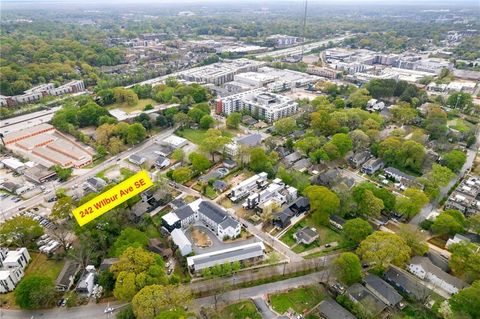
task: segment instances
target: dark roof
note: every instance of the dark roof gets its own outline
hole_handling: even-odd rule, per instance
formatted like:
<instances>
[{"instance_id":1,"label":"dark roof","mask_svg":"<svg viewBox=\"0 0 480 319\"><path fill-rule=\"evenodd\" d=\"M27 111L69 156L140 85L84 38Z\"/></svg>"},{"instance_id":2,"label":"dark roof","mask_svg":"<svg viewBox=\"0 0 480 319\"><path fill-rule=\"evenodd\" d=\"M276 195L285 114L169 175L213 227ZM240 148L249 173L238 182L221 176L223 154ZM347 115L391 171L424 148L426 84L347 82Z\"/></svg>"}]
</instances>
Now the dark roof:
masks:
<instances>
[{"instance_id":1,"label":"dark roof","mask_svg":"<svg viewBox=\"0 0 480 319\"><path fill-rule=\"evenodd\" d=\"M107 259L103 259L102 263L101 263L99 268L101 271L106 270L108 270L110 267L111 266L119 260L118 258L105 258Z\"/></svg>"},{"instance_id":2,"label":"dark roof","mask_svg":"<svg viewBox=\"0 0 480 319\"><path fill-rule=\"evenodd\" d=\"M302 240L305 242L310 243L318 237L318 234L316 230L309 227L304 227L296 232L295 235L298 240Z\"/></svg>"},{"instance_id":3,"label":"dark roof","mask_svg":"<svg viewBox=\"0 0 480 319\"><path fill-rule=\"evenodd\" d=\"M300 196L302 197L297 198L297 200L289 206L290 209L294 211L304 211L308 209L310 204L309 201L310 200L306 197Z\"/></svg>"},{"instance_id":4,"label":"dark roof","mask_svg":"<svg viewBox=\"0 0 480 319\"><path fill-rule=\"evenodd\" d=\"M262 140L262 135L260 134L252 134L241 138L237 139L237 143L249 146L255 146L260 144Z\"/></svg>"},{"instance_id":5,"label":"dark roof","mask_svg":"<svg viewBox=\"0 0 480 319\"><path fill-rule=\"evenodd\" d=\"M278 219L283 223L284 223L292 218L295 214L290 208L285 208L285 209L275 215L276 219Z\"/></svg>"},{"instance_id":6,"label":"dark roof","mask_svg":"<svg viewBox=\"0 0 480 319\"><path fill-rule=\"evenodd\" d=\"M467 286L465 282L458 278L447 273L432 263L429 258L425 257L416 256L409 262L412 264L418 264L422 266L425 271L433 274L437 277L446 282L459 289L461 289Z\"/></svg>"},{"instance_id":7,"label":"dark roof","mask_svg":"<svg viewBox=\"0 0 480 319\"><path fill-rule=\"evenodd\" d=\"M186 204L185 200L181 198L179 198L172 200L170 203L170 205L175 207L177 208L185 206Z\"/></svg>"},{"instance_id":8,"label":"dark roof","mask_svg":"<svg viewBox=\"0 0 480 319\"><path fill-rule=\"evenodd\" d=\"M71 282L70 277L75 276L78 271L80 267L80 264L75 262L67 262L62 269L55 282L56 286L60 286L69 288L70 282Z\"/></svg>"},{"instance_id":9,"label":"dark roof","mask_svg":"<svg viewBox=\"0 0 480 319\"><path fill-rule=\"evenodd\" d=\"M423 285L420 280L406 272L396 267L391 266L387 271L384 276L387 281L402 289L406 293L411 295L422 301L431 294L431 290Z\"/></svg>"},{"instance_id":10,"label":"dark roof","mask_svg":"<svg viewBox=\"0 0 480 319\"><path fill-rule=\"evenodd\" d=\"M160 164L162 164L165 160L169 160L164 156L160 155L156 158L155 163Z\"/></svg>"},{"instance_id":11,"label":"dark roof","mask_svg":"<svg viewBox=\"0 0 480 319\"><path fill-rule=\"evenodd\" d=\"M199 205L199 211L213 221L218 224L222 222L227 216L225 212L218 206L208 201L202 201Z\"/></svg>"},{"instance_id":12,"label":"dark roof","mask_svg":"<svg viewBox=\"0 0 480 319\"><path fill-rule=\"evenodd\" d=\"M427 255L430 260L434 265L438 267L444 271L449 271L448 259L447 259L440 255L441 254L433 250L429 250L427 253Z\"/></svg>"},{"instance_id":13,"label":"dark roof","mask_svg":"<svg viewBox=\"0 0 480 319\"><path fill-rule=\"evenodd\" d=\"M223 191L224 190L228 187L227 183L226 183L223 181L219 180L215 180L213 184L213 186L215 189Z\"/></svg>"},{"instance_id":14,"label":"dark roof","mask_svg":"<svg viewBox=\"0 0 480 319\"><path fill-rule=\"evenodd\" d=\"M329 219L333 222L338 223L336 224L343 225L346 221L344 219L337 215L330 215Z\"/></svg>"},{"instance_id":15,"label":"dark roof","mask_svg":"<svg viewBox=\"0 0 480 319\"><path fill-rule=\"evenodd\" d=\"M318 309L322 317L323 319L323 317L327 319L355 319L356 317L332 299L328 298L320 302Z\"/></svg>"},{"instance_id":16,"label":"dark roof","mask_svg":"<svg viewBox=\"0 0 480 319\"><path fill-rule=\"evenodd\" d=\"M139 162L145 159L144 157L134 154L133 154L129 156L129 161L130 159L134 161Z\"/></svg>"},{"instance_id":17,"label":"dark roof","mask_svg":"<svg viewBox=\"0 0 480 319\"><path fill-rule=\"evenodd\" d=\"M292 164L302 158L302 156L301 154L297 152L294 152L284 157L282 161L286 163L291 165Z\"/></svg>"},{"instance_id":18,"label":"dark roof","mask_svg":"<svg viewBox=\"0 0 480 319\"><path fill-rule=\"evenodd\" d=\"M225 220L220 223L220 225L223 229L227 229L228 227L237 228L238 224L239 224L238 221L234 220L232 217L228 216Z\"/></svg>"},{"instance_id":19,"label":"dark roof","mask_svg":"<svg viewBox=\"0 0 480 319\"><path fill-rule=\"evenodd\" d=\"M174 212L180 220L183 220L189 217L195 213L189 205L185 205L175 210Z\"/></svg>"},{"instance_id":20,"label":"dark roof","mask_svg":"<svg viewBox=\"0 0 480 319\"><path fill-rule=\"evenodd\" d=\"M304 169L310 167L312 165L310 160L308 158L305 158L301 159L295 163L294 164L292 167L293 169L298 170Z\"/></svg>"},{"instance_id":21,"label":"dark roof","mask_svg":"<svg viewBox=\"0 0 480 319\"><path fill-rule=\"evenodd\" d=\"M222 162L225 164L231 166L233 166L237 164L234 160L228 159L226 159Z\"/></svg>"},{"instance_id":22,"label":"dark roof","mask_svg":"<svg viewBox=\"0 0 480 319\"><path fill-rule=\"evenodd\" d=\"M347 288L347 292L349 296L361 304L371 315L375 316L379 314L386 308L386 304L384 303L363 286L357 283L356 283Z\"/></svg>"},{"instance_id":23,"label":"dark roof","mask_svg":"<svg viewBox=\"0 0 480 319\"><path fill-rule=\"evenodd\" d=\"M311 181L315 184L326 186L330 186L336 183L340 178L340 170L338 169L330 169L317 175L312 177Z\"/></svg>"},{"instance_id":24,"label":"dark roof","mask_svg":"<svg viewBox=\"0 0 480 319\"><path fill-rule=\"evenodd\" d=\"M368 286L367 288L371 290L371 291L380 295L387 300L391 305L395 305L399 303L403 299L401 295L391 286L386 282L377 276L372 274L368 274L364 279L364 281Z\"/></svg>"}]
</instances>

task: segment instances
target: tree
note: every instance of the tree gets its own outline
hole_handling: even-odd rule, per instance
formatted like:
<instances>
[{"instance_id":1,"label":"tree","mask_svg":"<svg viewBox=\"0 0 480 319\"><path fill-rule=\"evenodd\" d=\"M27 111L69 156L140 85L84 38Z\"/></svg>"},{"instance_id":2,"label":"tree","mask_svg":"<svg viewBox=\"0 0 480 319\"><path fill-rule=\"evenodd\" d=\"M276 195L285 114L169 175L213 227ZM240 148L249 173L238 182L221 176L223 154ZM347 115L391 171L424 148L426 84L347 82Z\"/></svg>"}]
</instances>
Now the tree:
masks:
<instances>
[{"instance_id":1,"label":"tree","mask_svg":"<svg viewBox=\"0 0 480 319\"><path fill-rule=\"evenodd\" d=\"M429 250L428 246L426 242L426 237L415 225L407 224L399 224L399 231L396 233L402 238L403 238L412 251L412 255L423 256Z\"/></svg>"},{"instance_id":2,"label":"tree","mask_svg":"<svg viewBox=\"0 0 480 319\"><path fill-rule=\"evenodd\" d=\"M449 303L455 315L458 315L459 318L469 318L473 319L476 318L480 318L480 307L477 305L480 305L480 280L477 280L469 287L463 289L449 299Z\"/></svg>"},{"instance_id":3,"label":"tree","mask_svg":"<svg viewBox=\"0 0 480 319\"><path fill-rule=\"evenodd\" d=\"M466 92L455 92L449 96L446 102L447 105L452 108L466 109L470 109L473 105L473 99L471 94Z\"/></svg>"},{"instance_id":4,"label":"tree","mask_svg":"<svg viewBox=\"0 0 480 319\"><path fill-rule=\"evenodd\" d=\"M189 154L189 159L192 164L193 169L198 173L202 173L204 172L212 166L212 164L206 157L201 154L194 152L193 152Z\"/></svg>"},{"instance_id":5,"label":"tree","mask_svg":"<svg viewBox=\"0 0 480 319\"><path fill-rule=\"evenodd\" d=\"M144 140L146 137L146 130L144 126L143 126L139 123L133 123L128 127L126 141L128 144L133 145L137 144Z\"/></svg>"},{"instance_id":6,"label":"tree","mask_svg":"<svg viewBox=\"0 0 480 319\"><path fill-rule=\"evenodd\" d=\"M451 256L449 261L449 265L453 272L457 275L463 277L469 282L480 279L480 252L477 245L469 242L460 242L449 246L449 251L451 252Z\"/></svg>"},{"instance_id":7,"label":"tree","mask_svg":"<svg viewBox=\"0 0 480 319\"><path fill-rule=\"evenodd\" d=\"M234 129L238 129L241 122L242 115L240 114L242 113L234 112L229 115L228 116L226 120L226 126L229 128Z\"/></svg>"},{"instance_id":8,"label":"tree","mask_svg":"<svg viewBox=\"0 0 480 319\"><path fill-rule=\"evenodd\" d=\"M273 174L273 166L272 159L266 154L264 149L260 147L255 147L250 149L250 157L249 168L253 171L257 173L264 172L268 173L269 175Z\"/></svg>"},{"instance_id":9,"label":"tree","mask_svg":"<svg viewBox=\"0 0 480 319\"><path fill-rule=\"evenodd\" d=\"M296 125L296 120L292 117L286 117L288 118L284 118L280 119L274 123L275 131L277 133L280 135L284 136L292 133L295 129L297 124Z\"/></svg>"},{"instance_id":10,"label":"tree","mask_svg":"<svg viewBox=\"0 0 480 319\"><path fill-rule=\"evenodd\" d=\"M185 157L185 152L180 148L176 148L172 153L171 157L173 160L183 162L183 161Z\"/></svg>"},{"instance_id":11,"label":"tree","mask_svg":"<svg viewBox=\"0 0 480 319\"><path fill-rule=\"evenodd\" d=\"M212 162L215 162L215 158L214 156L216 152L223 150L224 146L232 140L230 138L222 135L222 132L216 129L210 129L206 132L205 137L200 145L200 149L204 152L209 153L212 157Z\"/></svg>"},{"instance_id":12,"label":"tree","mask_svg":"<svg viewBox=\"0 0 480 319\"><path fill-rule=\"evenodd\" d=\"M447 186L450 182L455 176L455 174L447 167L434 163L431 170L430 171L427 175L427 179L428 179L437 185L442 186Z\"/></svg>"},{"instance_id":13,"label":"tree","mask_svg":"<svg viewBox=\"0 0 480 319\"><path fill-rule=\"evenodd\" d=\"M63 168L59 165L55 165L53 168L58 177L61 181L65 181L69 179L72 174L73 170L72 168Z\"/></svg>"},{"instance_id":14,"label":"tree","mask_svg":"<svg viewBox=\"0 0 480 319\"><path fill-rule=\"evenodd\" d=\"M451 170L455 172L459 172L465 163L467 158L466 154L464 152L457 150L453 150L450 152L442 155L442 163Z\"/></svg>"},{"instance_id":15,"label":"tree","mask_svg":"<svg viewBox=\"0 0 480 319\"><path fill-rule=\"evenodd\" d=\"M190 117L186 114L182 112L178 112L173 116L173 120L175 124L177 124L182 128L186 126L190 123Z\"/></svg>"},{"instance_id":16,"label":"tree","mask_svg":"<svg viewBox=\"0 0 480 319\"><path fill-rule=\"evenodd\" d=\"M337 148L339 152L342 157L346 155L346 153L350 151L352 148L352 141L348 135L348 134L343 133L340 133L333 135L331 140L328 142L334 144Z\"/></svg>"},{"instance_id":17,"label":"tree","mask_svg":"<svg viewBox=\"0 0 480 319\"><path fill-rule=\"evenodd\" d=\"M372 191L368 190L366 190L363 195L362 199L358 202L358 209L359 213L366 216L379 217L384 207L383 201L375 196Z\"/></svg>"},{"instance_id":18,"label":"tree","mask_svg":"<svg viewBox=\"0 0 480 319\"><path fill-rule=\"evenodd\" d=\"M23 309L37 309L44 308L48 307L53 304L55 296L55 291L53 282L51 278L46 276L32 276L27 276L21 280L19 284L16 288L14 292L15 300L16 304Z\"/></svg>"},{"instance_id":19,"label":"tree","mask_svg":"<svg viewBox=\"0 0 480 319\"><path fill-rule=\"evenodd\" d=\"M320 186L314 185L306 188L304 192L309 199L313 218L317 224L328 225L329 221L329 216L337 212L340 205L340 201L337 195L324 186Z\"/></svg>"},{"instance_id":20,"label":"tree","mask_svg":"<svg viewBox=\"0 0 480 319\"><path fill-rule=\"evenodd\" d=\"M11 245L19 247L27 247L31 245L34 241L44 233L43 229L38 222L26 216L18 215L6 221L0 225L0 242L4 245L8 246Z\"/></svg>"},{"instance_id":21,"label":"tree","mask_svg":"<svg viewBox=\"0 0 480 319\"><path fill-rule=\"evenodd\" d=\"M72 197L68 196L63 196L58 199L53 206L51 212L50 217L53 219L58 220L62 220L67 218L71 216L71 213L74 207Z\"/></svg>"},{"instance_id":22,"label":"tree","mask_svg":"<svg viewBox=\"0 0 480 319\"><path fill-rule=\"evenodd\" d=\"M208 115L204 115L200 120L199 124L200 128L205 129L211 128L213 125L215 121L213 117L207 114Z\"/></svg>"},{"instance_id":23,"label":"tree","mask_svg":"<svg viewBox=\"0 0 480 319\"><path fill-rule=\"evenodd\" d=\"M350 133L350 137L352 141L353 150L356 152L362 151L367 149L368 148L370 144L370 140L369 136L359 129L356 129Z\"/></svg>"},{"instance_id":24,"label":"tree","mask_svg":"<svg viewBox=\"0 0 480 319\"><path fill-rule=\"evenodd\" d=\"M428 131L432 139L438 139L445 136L447 129L447 115L439 106L433 106L428 109L425 125L426 130Z\"/></svg>"},{"instance_id":25,"label":"tree","mask_svg":"<svg viewBox=\"0 0 480 319\"><path fill-rule=\"evenodd\" d=\"M195 107L193 107L188 111L188 115L193 122L198 123L199 123L202 117L206 115L207 114L200 109Z\"/></svg>"},{"instance_id":26,"label":"tree","mask_svg":"<svg viewBox=\"0 0 480 319\"><path fill-rule=\"evenodd\" d=\"M354 108L366 108L367 104L368 101L372 98L369 94L369 91L366 89L358 89L351 94L347 100L347 104Z\"/></svg>"},{"instance_id":27,"label":"tree","mask_svg":"<svg viewBox=\"0 0 480 319\"><path fill-rule=\"evenodd\" d=\"M121 255L126 249L130 247L143 248L147 246L148 242L148 236L143 232L135 228L127 227L121 231L120 236L117 237L114 244L111 249L112 255L117 257Z\"/></svg>"},{"instance_id":28,"label":"tree","mask_svg":"<svg viewBox=\"0 0 480 319\"><path fill-rule=\"evenodd\" d=\"M396 234L380 231L376 231L361 242L359 247L356 252L362 259L372 265L375 269L384 270L391 264L401 267L410 259L411 250L402 237Z\"/></svg>"},{"instance_id":29,"label":"tree","mask_svg":"<svg viewBox=\"0 0 480 319\"><path fill-rule=\"evenodd\" d=\"M192 176L192 172L190 168L186 167L179 167L173 171L172 176L173 180L178 183L182 183L180 184L187 182Z\"/></svg>"},{"instance_id":30,"label":"tree","mask_svg":"<svg viewBox=\"0 0 480 319\"><path fill-rule=\"evenodd\" d=\"M190 291L184 286L162 285L153 285L145 287L136 294L132 301L132 309L137 319L150 319L157 318L161 313L170 309L182 309L190 303L192 297Z\"/></svg>"},{"instance_id":31,"label":"tree","mask_svg":"<svg viewBox=\"0 0 480 319\"><path fill-rule=\"evenodd\" d=\"M167 282L163 260L159 255L144 250L141 248L128 247L119 257L119 261L112 265L110 271L116 276L116 282L114 290L114 296L118 299L127 301L132 299L133 297L139 290L148 285L163 284Z\"/></svg>"},{"instance_id":32,"label":"tree","mask_svg":"<svg viewBox=\"0 0 480 319\"><path fill-rule=\"evenodd\" d=\"M406 124L411 124L413 120L417 117L417 113L416 109L412 108L409 103L402 102L401 103L391 108L392 117L394 122L401 126L405 125Z\"/></svg>"},{"instance_id":33,"label":"tree","mask_svg":"<svg viewBox=\"0 0 480 319\"><path fill-rule=\"evenodd\" d=\"M454 235L457 233L461 233L464 231L465 223L465 218L462 213L456 210L448 210L443 212L438 216L436 218L433 223L431 227L432 232L439 235Z\"/></svg>"},{"instance_id":34,"label":"tree","mask_svg":"<svg viewBox=\"0 0 480 319\"><path fill-rule=\"evenodd\" d=\"M402 167L416 172L420 172L426 155L425 147L419 143L411 140L403 141L396 163Z\"/></svg>"},{"instance_id":35,"label":"tree","mask_svg":"<svg viewBox=\"0 0 480 319\"><path fill-rule=\"evenodd\" d=\"M343 226L343 230L342 235L344 241L350 245L357 246L361 242L368 236L373 232L373 228L368 222L361 218L357 218L346 221Z\"/></svg>"},{"instance_id":36,"label":"tree","mask_svg":"<svg viewBox=\"0 0 480 319\"><path fill-rule=\"evenodd\" d=\"M407 218L411 218L418 214L420 211L429 201L428 197L426 196L424 192L418 189L408 188L403 192L403 196L399 196L396 200L396 204L395 209L396 207L397 212L407 217Z\"/></svg>"},{"instance_id":37,"label":"tree","mask_svg":"<svg viewBox=\"0 0 480 319\"><path fill-rule=\"evenodd\" d=\"M350 285L357 282L360 282L362 278L362 267L358 256L353 253L349 252L345 252L340 255L335 261L336 272L338 277L341 282L347 285Z\"/></svg>"}]
</instances>

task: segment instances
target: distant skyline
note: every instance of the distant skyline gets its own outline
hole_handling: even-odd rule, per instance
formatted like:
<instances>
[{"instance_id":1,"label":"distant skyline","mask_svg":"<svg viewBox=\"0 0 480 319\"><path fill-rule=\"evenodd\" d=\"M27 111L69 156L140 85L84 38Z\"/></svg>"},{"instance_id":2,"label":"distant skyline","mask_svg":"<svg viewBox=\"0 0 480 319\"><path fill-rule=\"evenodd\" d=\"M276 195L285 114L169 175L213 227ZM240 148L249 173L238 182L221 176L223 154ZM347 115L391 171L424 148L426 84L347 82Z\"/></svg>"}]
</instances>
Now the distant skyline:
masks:
<instances>
[{"instance_id":1,"label":"distant skyline","mask_svg":"<svg viewBox=\"0 0 480 319\"><path fill-rule=\"evenodd\" d=\"M407 5L417 4L421 5L426 4L450 5L469 4L477 4L480 8L480 0L417 0L339 0L308 0L308 2L315 3L324 3L328 4L347 3L355 4L368 3L380 3L384 5L395 4L409 4ZM153 4L168 3L170 4L175 3L179 4L184 3L190 4L213 3L217 2L220 3L231 4L230 0L150 0L81 0L83 1L75 0L0 0L0 3L5 2L62 2L85 3L105 4L112 3L134 3ZM262 0L258 1L248 0L238 0L234 3L245 2L245 3L254 2L259 4L263 3L288 2L304 2L304 0Z\"/></svg>"}]
</instances>

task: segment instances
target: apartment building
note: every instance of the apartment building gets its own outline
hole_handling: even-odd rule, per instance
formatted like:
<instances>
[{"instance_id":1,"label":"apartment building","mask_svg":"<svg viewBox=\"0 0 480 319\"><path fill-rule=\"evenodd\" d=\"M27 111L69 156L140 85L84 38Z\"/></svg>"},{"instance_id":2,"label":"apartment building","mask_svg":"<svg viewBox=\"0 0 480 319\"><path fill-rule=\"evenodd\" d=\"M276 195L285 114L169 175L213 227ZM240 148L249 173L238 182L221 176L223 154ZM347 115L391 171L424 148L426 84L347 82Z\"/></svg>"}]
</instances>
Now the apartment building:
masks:
<instances>
[{"instance_id":1,"label":"apartment building","mask_svg":"<svg viewBox=\"0 0 480 319\"><path fill-rule=\"evenodd\" d=\"M274 47L277 48L292 46L303 42L305 40L301 37L287 35L277 34L276 35L272 35L268 37L267 36L267 41L273 43Z\"/></svg>"},{"instance_id":2,"label":"apartment building","mask_svg":"<svg viewBox=\"0 0 480 319\"><path fill-rule=\"evenodd\" d=\"M24 275L24 270L27 266L29 261L31 259L27 249L23 247L16 250L9 250L6 248L0 248L0 293L7 293L13 291Z\"/></svg>"},{"instance_id":3,"label":"apartment building","mask_svg":"<svg viewBox=\"0 0 480 319\"><path fill-rule=\"evenodd\" d=\"M258 118L262 119L270 123L282 118L291 116L298 112L298 103L287 97L273 93L268 92L265 88L256 89L236 94L226 97L217 101L217 113L227 115L236 112L246 111Z\"/></svg>"},{"instance_id":4,"label":"apartment building","mask_svg":"<svg viewBox=\"0 0 480 319\"><path fill-rule=\"evenodd\" d=\"M33 103L38 102L42 97L47 96L59 96L72 93L76 93L85 91L84 81L79 80L75 80L55 88L53 83L42 84L40 85L24 91L24 94L12 96L6 96L0 95L0 106L10 107L22 104Z\"/></svg>"},{"instance_id":5,"label":"apartment building","mask_svg":"<svg viewBox=\"0 0 480 319\"><path fill-rule=\"evenodd\" d=\"M455 209L460 211L466 215L472 215L476 214L480 212L480 177L476 176L469 176L464 179L456 189L452 193L445 204L444 209Z\"/></svg>"},{"instance_id":6,"label":"apartment building","mask_svg":"<svg viewBox=\"0 0 480 319\"><path fill-rule=\"evenodd\" d=\"M267 178L268 174L264 172L251 176L251 177L243 181L231 189L231 190L228 196L234 203L249 195L251 191L257 188L261 188L267 184Z\"/></svg>"}]
</instances>

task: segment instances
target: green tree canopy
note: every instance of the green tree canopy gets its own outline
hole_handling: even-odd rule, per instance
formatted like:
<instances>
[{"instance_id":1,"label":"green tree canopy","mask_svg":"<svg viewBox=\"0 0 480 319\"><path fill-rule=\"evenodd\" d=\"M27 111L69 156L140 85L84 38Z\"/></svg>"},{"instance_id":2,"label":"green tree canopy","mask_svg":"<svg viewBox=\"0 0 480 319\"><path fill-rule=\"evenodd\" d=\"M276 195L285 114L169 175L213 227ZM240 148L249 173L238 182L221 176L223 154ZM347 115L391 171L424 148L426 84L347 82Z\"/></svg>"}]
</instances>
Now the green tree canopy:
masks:
<instances>
[{"instance_id":1,"label":"green tree canopy","mask_svg":"<svg viewBox=\"0 0 480 319\"><path fill-rule=\"evenodd\" d=\"M163 285L152 285L143 288L136 294L132 301L132 309L137 319L153 319L158 317L163 313L172 309L182 309L190 303L192 297L191 294L187 288L183 286Z\"/></svg>"},{"instance_id":2,"label":"green tree canopy","mask_svg":"<svg viewBox=\"0 0 480 319\"><path fill-rule=\"evenodd\" d=\"M28 247L33 244L34 241L44 233L43 229L38 222L29 217L18 215L6 221L0 225L0 240L3 245L9 246L11 245L19 247Z\"/></svg>"},{"instance_id":3,"label":"green tree canopy","mask_svg":"<svg viewBox=\"0 0 480 319\"><path fill-rule=\"evenodd\" d=\"M15 303L23 309L36 309L45 308L50 306L54 303L55 299L55 292L54 285L52 279L46 276L27 276L21 280L19 284L16 288L14 292L15 299Z\"/></svg>"},{"instance_id":4,"label":"green tree canopy","mask_svg":"<svg viewBox=\"0 0 480 319\"><path fill-rule=\"evenodd\" d=\"M345 252L340 255L335 261L335 270L340 281L346 285L350 285L356 282L360 282L362 278L362 267L358 256L353 253L349 252Z\"/></svg>"},{"instance_id":5,"label":"green tree canopy","mask_svg":"<svg viewBox=\"0 0 480 319\"><path fill-rule=\"evenodd\" d=\"M343 226L342 236L345 242L351 245L357 245L373 232L372 226L365 220L361 218L354 218L356 219L347 220Z\"/></svg>"},{"instance_id":6,"label":"green tree canopy","mask_svg":"<svg viewBox=\"0 0 480 319\"><path fill-rule=\"evenodd\" d=\"M465 288L453 296L449 299L449 303L454 314L461 318L468 318L472 319L476 318L480 318L480 307L477 305L480 305L480 280L476 280L470 287Z\"/></svg>"},{"instance_id":7,"label":"green tree canopy","mask_svg":"<svg viewBox=\"0 0 480 319\"><path fill-rule=\"evenodd\" d=\"M336 213L339 209L340 201L337 195L326 187L322 186L313 185L306 188L304 192L310 201L310 205L312 213L312 216L316 223L326 225L328 225L329 221L329 215Z\"/></svg>"}]
</instances>

